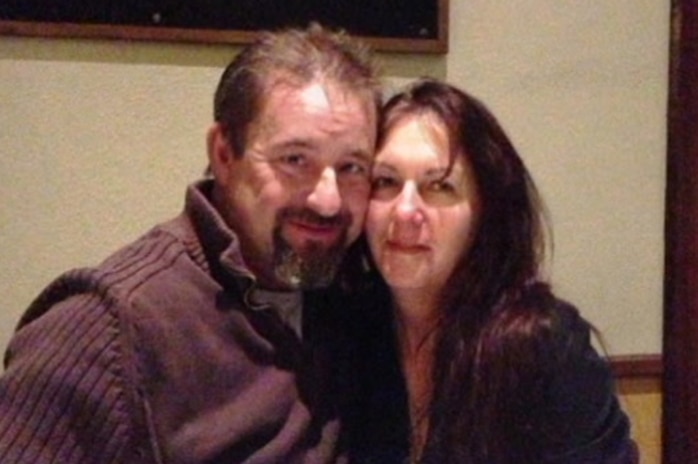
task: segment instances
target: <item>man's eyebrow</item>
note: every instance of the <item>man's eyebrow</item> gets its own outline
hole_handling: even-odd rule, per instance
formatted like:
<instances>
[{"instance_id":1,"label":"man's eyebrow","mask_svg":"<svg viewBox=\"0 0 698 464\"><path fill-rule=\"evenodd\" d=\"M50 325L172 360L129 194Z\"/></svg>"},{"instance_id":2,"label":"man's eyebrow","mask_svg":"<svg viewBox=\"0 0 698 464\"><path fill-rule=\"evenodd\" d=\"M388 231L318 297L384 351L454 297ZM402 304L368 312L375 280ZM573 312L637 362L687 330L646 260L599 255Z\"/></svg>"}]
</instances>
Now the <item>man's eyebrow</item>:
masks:
<instances>
[{"instance_id":1,"label":"man's eyebrow","mask_svg":"<svg viewBox=\"0 0 698 464\"><path fill-rule=\"evenodd\" d=\"M367 152L369 151L359 149L359 150L352 151L350 154L351 157L357 158L369 164L373 163L374 155L372 152Z\"/></svg>"},{"instance_id":2,"label":"man's eyebrow","mask_svg":"<svg viewBox=\"0 0 698 464\"><path fill-rule=\"evenodd\" d=\"M307 149L313 147L313 143L309 140L305 139L296 138L290 139L282 141L276 144L274 144L276 148L282 149L297 148L302 148Z\"/></svg>"}]
</instances>

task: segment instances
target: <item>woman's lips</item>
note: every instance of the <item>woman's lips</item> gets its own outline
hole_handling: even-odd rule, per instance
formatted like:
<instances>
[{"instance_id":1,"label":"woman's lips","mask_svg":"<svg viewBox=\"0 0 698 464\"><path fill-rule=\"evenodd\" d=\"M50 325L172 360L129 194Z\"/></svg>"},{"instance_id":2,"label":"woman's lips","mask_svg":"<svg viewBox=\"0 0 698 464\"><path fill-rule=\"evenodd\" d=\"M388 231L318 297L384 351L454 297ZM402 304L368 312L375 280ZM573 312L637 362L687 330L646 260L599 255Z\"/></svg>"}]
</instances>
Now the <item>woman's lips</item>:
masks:
<instances>
[{"instance_id":1,"label":"woman's lips","mask_svg":"<svg viewBox=\"0 0 698 464\"><path fill-rule=\"evenodd\" d=\"M425 245L417 243L418 244L405 243L389 240L386 243L387 248L392 251L408 254L416 254L425 252L429 251L429 247Z\"/></svg>"}]
</instances>

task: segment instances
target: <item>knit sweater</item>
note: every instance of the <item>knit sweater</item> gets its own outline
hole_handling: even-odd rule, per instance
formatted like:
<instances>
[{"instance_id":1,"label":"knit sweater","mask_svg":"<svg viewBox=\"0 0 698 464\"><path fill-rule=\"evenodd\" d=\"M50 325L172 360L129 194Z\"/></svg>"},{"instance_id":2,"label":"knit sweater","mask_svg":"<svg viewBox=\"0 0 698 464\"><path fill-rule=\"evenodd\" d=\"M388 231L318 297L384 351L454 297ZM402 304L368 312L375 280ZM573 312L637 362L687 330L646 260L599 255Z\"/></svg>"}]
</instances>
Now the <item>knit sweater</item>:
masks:
<instances>
[{"instance_id":1,"label":"knit sweater","mask_svg":"<svg viewBox=\"0 0 698 464\"><path fill-rule=\"evenodd\" d=\"M333 403L334 393L329 380L332 367L323 344L334 337L315 319L316 308L324 304L318 295L304 295L303 341L270 306L255 307L248 301L255 282L244 264L237 239L208 200L212 182L205 180L188 188L184 213L175 219L158 226L133 243L120 250L96 268L73 270L56 279L35 301L22 318L5 356L5 371L0 380L0 462L41 464L234 463L322 463L342 461L337 448L339 424Z\"/></svg>"}]
</instances>

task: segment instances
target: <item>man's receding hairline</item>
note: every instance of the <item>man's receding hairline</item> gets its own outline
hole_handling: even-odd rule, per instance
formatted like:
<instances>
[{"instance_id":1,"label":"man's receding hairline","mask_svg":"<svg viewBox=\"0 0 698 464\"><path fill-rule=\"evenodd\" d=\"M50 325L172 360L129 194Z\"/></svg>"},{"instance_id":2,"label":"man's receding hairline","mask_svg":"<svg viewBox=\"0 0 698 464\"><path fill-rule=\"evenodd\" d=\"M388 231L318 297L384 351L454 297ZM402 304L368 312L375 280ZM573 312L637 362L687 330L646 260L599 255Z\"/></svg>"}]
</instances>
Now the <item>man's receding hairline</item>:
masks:
<instances>
[{"instance_id":1,"label":"man's receding hairline","mask_svg":"<svg viewBox=\"0 0 698 464\"><path fill-rule=\"evenodd\" d=\"M323 89L331 88L351 96L355 96L372 110L376 110L377 116L376 97L373 89L360 85L353 85L343 80L321 71L315 72L310 79L306 79L286 70L278 69L270 75L262 78L260 82L262 85L262 91L260 95L259 107L259 111L257 115L251 122L253 124L260 117L269 101L271 95L280 89L284 89L291 92L302 90L315 84L320 84Z\"/></svg>"}]
</instances>

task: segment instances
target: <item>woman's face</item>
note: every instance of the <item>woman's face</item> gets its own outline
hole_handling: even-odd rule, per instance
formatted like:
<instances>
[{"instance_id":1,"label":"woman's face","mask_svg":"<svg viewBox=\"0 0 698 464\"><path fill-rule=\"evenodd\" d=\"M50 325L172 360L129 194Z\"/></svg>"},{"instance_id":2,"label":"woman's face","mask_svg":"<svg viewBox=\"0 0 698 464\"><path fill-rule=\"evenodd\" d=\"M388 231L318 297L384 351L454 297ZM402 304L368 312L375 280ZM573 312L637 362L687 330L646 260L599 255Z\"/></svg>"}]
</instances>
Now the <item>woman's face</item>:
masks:
<instances>
[{"instance_id":1,"label":"woman's face","mask_svg":"<svg viewBox=\"0 0 698 464\"><path fill-rule=\"evenodd\" d=\"M449 144L446 130L441 121L432 114L421 115L408 115L393 126L377 154L372 174L372 193L365 226L370 247L378 268L390 287L394 289L421 289L435 294L440 291L461 257L469 248L478 218L479 200L471 167L462 154L458 154L449 173Z\"/></svg>"}]
</instances>

